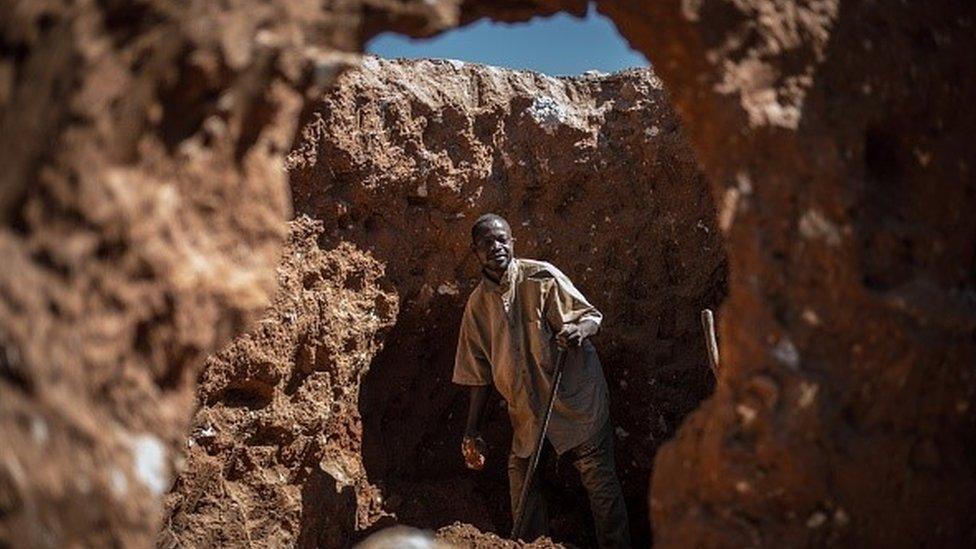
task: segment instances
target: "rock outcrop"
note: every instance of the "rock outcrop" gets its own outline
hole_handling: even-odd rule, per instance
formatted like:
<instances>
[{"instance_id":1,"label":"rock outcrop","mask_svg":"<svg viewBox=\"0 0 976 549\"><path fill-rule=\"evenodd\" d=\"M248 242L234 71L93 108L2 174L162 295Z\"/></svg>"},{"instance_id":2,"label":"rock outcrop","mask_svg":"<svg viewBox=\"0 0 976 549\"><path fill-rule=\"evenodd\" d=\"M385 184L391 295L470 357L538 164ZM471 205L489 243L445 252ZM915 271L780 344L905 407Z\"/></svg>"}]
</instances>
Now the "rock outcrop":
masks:
<instances>
[{"instance_id":1,"label":"rock outcrop","mask_svg":"<svg viewBox=\"0 0 976 549\"><path fill-rule=\"evenodd\" d=\"M166 521L157 543L162 547L265 546L338 546L383 516L381 494L368 482L361 458L361 425L358 408L360 379L380 345L380 332L394 322L398 306L396 295L379 287L384 268L370 254L345 243L325 253L316 246L322 224L303 217L291 223L291 235L278 270L278 292L271 309L253 330L207 361L197 393L200 404L187 440L187 463L166 503Z\"/></svg>"}]
</instances>

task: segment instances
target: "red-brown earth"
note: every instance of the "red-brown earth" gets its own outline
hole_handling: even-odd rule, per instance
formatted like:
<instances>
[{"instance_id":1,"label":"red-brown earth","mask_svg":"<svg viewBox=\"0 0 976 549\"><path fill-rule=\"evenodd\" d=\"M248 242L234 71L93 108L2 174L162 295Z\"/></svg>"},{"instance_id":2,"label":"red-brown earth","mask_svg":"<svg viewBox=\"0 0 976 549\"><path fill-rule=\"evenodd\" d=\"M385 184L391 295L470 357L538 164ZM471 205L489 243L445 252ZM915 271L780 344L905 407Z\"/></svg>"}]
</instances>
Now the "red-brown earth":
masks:
<instances>
[{"instance_id":1,"label":"red-brown earth","mask_svg":"<svg viewBox=\"0 0 976 549\"><path fill-rule=\"evenodd\" d=\"M920 3L819 0L668 1L598 1L633 45L648 55L665 82L709 183L729 259L729 296L719 314L724 369L716 392L658 455L652 492L655 543L662 545L973 545L975 448L976 278L972 129L976 124L972 4L950 0ZM0 7L0 135L0 216L5 265L0 271L0 433L9 444L0 445L0 540L13 546L145 544L159 523L158 487L176 467L193 403L194 381L203 359L257 318L270 296L289 206L284 172L275 169L292 145L300 108L312 112L321 94L302 92L333 77L349 60L334 51L357 51L367 37L385 28L424 36L483 15L513 21L565 9L581 14L587 3L578 0L338 2L320 6L294 0L213 2L45 2L5 0Z\"/></svg>"}]
</instances>

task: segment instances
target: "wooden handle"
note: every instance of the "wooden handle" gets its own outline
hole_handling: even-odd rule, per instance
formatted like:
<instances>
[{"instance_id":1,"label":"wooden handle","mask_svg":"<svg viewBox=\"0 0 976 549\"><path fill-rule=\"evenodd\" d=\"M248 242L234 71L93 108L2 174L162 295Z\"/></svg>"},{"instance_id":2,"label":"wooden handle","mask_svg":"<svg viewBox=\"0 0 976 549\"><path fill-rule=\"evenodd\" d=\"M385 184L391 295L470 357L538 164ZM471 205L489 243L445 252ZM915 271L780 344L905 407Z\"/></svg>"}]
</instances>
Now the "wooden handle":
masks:
<instances>
[{"instance_id":1,"label":"wooden handle","mask_svg":"<svg viewBox=\"0 0 976 549\"><path fill-rule=\"evenodd\" d=\"M704 334L710 368L717 379L719 368L719 353L715 330L713 312L709 309L705 309L701 311L701 321Z\"/></svg>"},{"instance_id":2,"label":"wooden handle","mask_svg":"<svg viewBox=\"0 0 976 549\"><path fill-rule=\"evenodd\" d=\"M558 353L557 363L543 421L541 425L522 485L516 511L513 517L513 526L510 538L516 540L521 538L524 528L525 503L530 486L538 464L552 412L559 385L563 372L568 351L561 348Z\"/></svg>"}]
</instances>

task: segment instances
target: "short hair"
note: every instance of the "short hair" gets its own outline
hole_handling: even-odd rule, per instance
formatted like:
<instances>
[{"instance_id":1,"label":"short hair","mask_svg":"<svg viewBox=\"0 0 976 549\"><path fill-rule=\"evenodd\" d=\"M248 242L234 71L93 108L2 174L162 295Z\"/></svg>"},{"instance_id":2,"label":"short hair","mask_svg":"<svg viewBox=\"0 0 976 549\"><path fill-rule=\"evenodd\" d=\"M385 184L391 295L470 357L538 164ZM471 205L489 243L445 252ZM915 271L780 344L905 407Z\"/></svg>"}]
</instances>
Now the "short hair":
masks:
<instances>
[{"instance_id":1,"label":"short hair","mask_svg":"<svg viewBox=\"0 0 976 549\"><path fill-rule=\"evenodd\" d=\"M498 221L511 231L509 223L502 217L493 213L485 213L477 218L471 228L471 234L472 242L476 241L479 232L481 227Z\"/></svg>"}]
</instances>

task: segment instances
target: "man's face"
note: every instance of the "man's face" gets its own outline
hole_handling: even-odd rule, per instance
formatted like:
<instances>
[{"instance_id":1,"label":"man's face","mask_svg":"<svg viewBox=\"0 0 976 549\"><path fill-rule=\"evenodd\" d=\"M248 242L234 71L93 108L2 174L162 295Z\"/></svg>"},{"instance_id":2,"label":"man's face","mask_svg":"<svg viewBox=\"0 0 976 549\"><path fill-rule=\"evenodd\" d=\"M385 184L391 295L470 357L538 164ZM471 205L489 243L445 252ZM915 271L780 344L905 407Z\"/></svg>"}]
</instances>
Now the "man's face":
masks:
<instances>
[{"instance_id":1,"label":"man's face","mask_svg":"<svg viewBox=\"0 0 976 549\"><path fill-rule=\"evenodd\" d=\"M500 274L506 270L513 257L513 248L514 240L511 235L510 228L505 224L496 220L481 226L476 236L473 246L475 252L484 269Z\"/></svg>"}]
</instances>

